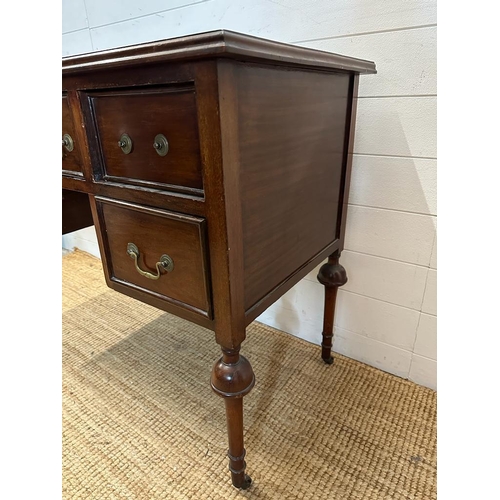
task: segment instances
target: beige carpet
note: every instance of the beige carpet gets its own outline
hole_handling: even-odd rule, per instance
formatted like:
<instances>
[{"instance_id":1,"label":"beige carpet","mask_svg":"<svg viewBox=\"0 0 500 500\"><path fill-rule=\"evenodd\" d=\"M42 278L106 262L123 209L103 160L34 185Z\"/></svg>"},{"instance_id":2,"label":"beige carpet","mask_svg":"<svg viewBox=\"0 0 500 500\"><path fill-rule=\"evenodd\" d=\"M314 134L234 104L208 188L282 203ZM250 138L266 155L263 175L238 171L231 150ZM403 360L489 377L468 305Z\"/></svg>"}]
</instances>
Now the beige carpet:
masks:
<instances>
[{"instance_id":1,"label":"beige carpet","mask_svg":"<svg viewBox=\"0 0 500 500\"><path fill-rule=\"evenodd\" d=\"M250 326L242 351L253 364L257 385L245 399L245 434L247 453L247 470L255 482L245 493L231 487L226 455L226 428L222 400L212 392L209 383L211 367L220 354L213 333L106 288L100 260L79 251L63 256L63 499L231 499L240 497L266 499L436 499L436 393L337 354L333 367L321 362L319 347L255 322Z\"/></svg>"}]
</instances>

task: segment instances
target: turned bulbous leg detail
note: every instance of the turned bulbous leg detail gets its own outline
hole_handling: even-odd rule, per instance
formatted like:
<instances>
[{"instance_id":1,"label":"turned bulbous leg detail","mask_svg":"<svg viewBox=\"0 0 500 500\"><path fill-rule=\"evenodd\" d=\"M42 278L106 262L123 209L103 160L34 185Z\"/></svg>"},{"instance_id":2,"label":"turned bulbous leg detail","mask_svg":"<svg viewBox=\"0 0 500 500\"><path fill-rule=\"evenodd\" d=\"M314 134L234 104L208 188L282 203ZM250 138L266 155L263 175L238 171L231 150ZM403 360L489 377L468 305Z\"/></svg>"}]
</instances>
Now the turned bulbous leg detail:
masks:
<instances>
[{"instance_id":1,"label":"turned bulbous leg detail","mask_svg":"<svg viewBox=\"0 0 500 500\"><path fill-rule=\"evenodd\" d=\"M235 349L222 348L223 355L214 365L211 377L211 386L216 393L224 398L226 411L229 445L228 456L233 485L238 488L247 489L251 483L251 478L245 474L246 465L244 458L246 453L243 441L243 398L254 386L255 378L252 368L248 360L239 354L239 347Z\"/></svg>"},{"instance_id":2,"label":"turned bulbous leg detail","mask_svg":"<svg viewBox=\"0 0 500 500\"><path fill-rule=\"evenodd\" d=\"M328 262L321 266L317 278L320 283L324 285L325 291L324 319L322 337L323 337L322 346L322 359L328 364L333 364L333 358L331 354L335 308L338 287L344 285L347 281L346 269L339 263L340 252L337 251L330 256Z\"/></svg>"}]
</instances>

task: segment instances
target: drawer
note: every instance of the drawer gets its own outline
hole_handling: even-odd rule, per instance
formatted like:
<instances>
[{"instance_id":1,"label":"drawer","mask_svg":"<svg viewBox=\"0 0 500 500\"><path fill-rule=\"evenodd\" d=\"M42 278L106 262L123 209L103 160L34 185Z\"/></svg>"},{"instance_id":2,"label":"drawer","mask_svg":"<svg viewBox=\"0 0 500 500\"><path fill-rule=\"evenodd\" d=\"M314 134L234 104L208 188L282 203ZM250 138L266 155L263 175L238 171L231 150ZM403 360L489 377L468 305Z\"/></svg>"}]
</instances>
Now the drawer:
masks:
<instances>
[{"instance_id":1,"label":"drawer","mask_svg":"<svg viewBox=\"0 0 500 500\"><path fill-rule=\"evenodd\" d=\"M80 146L75 137L75 129L68 98L65 94L62 98L62 138L63 142L62 147L62 170L65 171L71 175L83 176L82 163L80 153Z\"/></svg>"},{"instance_id":2,"label":"drawer","mask_svg":"<svg viewBox=\"0 0 500 500\"><path fill-rule=\"evenodd\" d=\"M202 190L203 185L202 178L195 92L193 85L189 87L100 92L89 94L90 103L101 153L102 176L105 180L133 184L162 189L185 190Z\"/></svg>"},{"instance_id":3,"label":"drawer","mask_svg":"<svg viewBox=\"0 0 500 500\"><path fill-rule=\"evenodd\" d=\"M207 317L211 317L209 282L206 253L206 237L205 220L201 218L104 198L96 196L95 200L100 234L101 251L105 255L107 281L118 283L132 290L140 291L163 301L192 311ZM148 273L149 277L143 274Z\"/></svg>"}]
</instances>

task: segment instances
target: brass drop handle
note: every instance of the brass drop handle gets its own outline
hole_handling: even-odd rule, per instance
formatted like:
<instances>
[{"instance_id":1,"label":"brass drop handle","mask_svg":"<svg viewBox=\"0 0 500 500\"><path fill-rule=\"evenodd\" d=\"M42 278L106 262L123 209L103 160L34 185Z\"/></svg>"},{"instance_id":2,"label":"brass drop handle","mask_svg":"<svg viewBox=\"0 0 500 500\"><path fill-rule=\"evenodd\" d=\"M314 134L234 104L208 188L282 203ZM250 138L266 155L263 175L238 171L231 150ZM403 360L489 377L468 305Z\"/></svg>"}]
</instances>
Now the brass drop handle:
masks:
<instances>
[{"instance_id":1,"label":"brass drop handle","mask_svg":"<svg viewBox=\"0 0 500 500\"><path fill-rule=\"evenodd\" d=\"M129 154L132 150L133 144L131 138L126 134L122 134L118 142L118 145L121 149L124 154Z\"/></svg>"},{"instance_id":2,"label":"brass drop handle","mask_svg":"<svg viewBox=\"0 0 500 500\"><path fill-rule=\"evenodd\" d=\"M135 267L138 273L147 278L154 280L158 280L161 276L161 271L172 272L174 268L174 263L172 258L164 253L160 258L160 261L156 263L157 274L153 274L147 271L141 270L138 264L138 260L140 253L138 247L133 243L127 243L127 252L129 256L133 259L135 263Z\"/></svg>"},{"instance_id":3,"label":"brass drop handle","mask_svg":"<svg viewBox=\"0 0 500 500\"><path fill-rule=\"evenodd\" d=\"M69 134L64 134L62 140L62 146L69 152L73 151L74 147L74 142L72 138Z\"/></svg>"},{"instance_id":4,"label":"brass drop handle","mask_svg":"<svg viewBox=\"0 0 500 500\"><path fill-rule=\"evenodd\" d=\"M166 137L162 134L158 134L157 136L156 134L154 141L153 146L156 151L160 156L164 156L168 153L169 147L168 141L167 141Z\"/></svg>"}]
</instances>

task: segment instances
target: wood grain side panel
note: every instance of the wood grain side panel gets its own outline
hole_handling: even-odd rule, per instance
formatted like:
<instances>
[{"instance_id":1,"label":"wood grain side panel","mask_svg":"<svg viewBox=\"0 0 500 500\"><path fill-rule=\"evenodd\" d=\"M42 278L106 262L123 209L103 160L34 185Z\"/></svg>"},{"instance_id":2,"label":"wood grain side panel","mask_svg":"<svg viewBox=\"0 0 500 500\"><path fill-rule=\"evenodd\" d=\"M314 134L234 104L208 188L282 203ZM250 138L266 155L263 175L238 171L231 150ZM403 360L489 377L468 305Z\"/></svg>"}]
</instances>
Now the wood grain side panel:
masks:
<instances>
[{"instance_id":1,"label":"wood grain side panel","mask_svg":"<svg viewBox=\"0 0 500 500\"><path fill-rule=\"evenodd\" d=\"M316 255L283 281L279 285L273 289L246 311L246 324L249 325L253 321L284 294L294 286L318 265L339 248L339 240L337 240L331 244Z\"/></svg>"},{"instance_id":2,"label":"wood grain side panel","mask_svg":"<svg viewBox=\"0 0 500 500\"><path fill-rule=\"evenodd\" d=\"M350 74L332 74L235 64L238 93L238 111L240 182L243 234L245 309L249 309L303 265L336 240L338 234L339 208L344 168L346 121L349 104Z\"/></svg>"}]
</instances>

